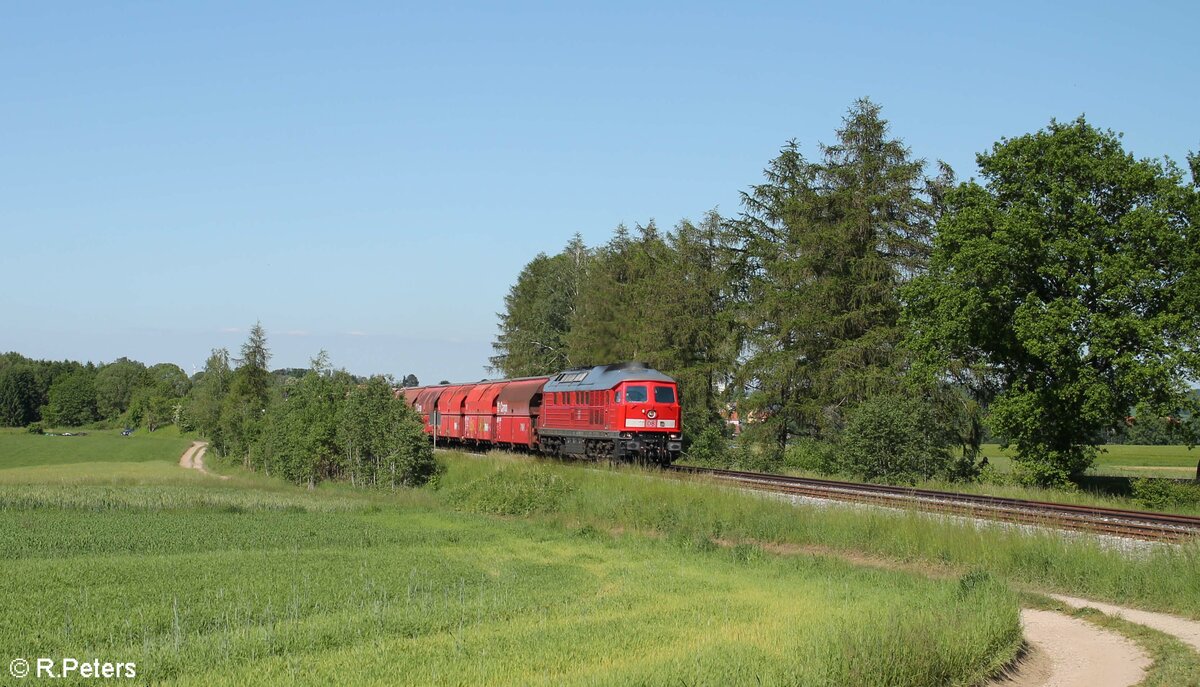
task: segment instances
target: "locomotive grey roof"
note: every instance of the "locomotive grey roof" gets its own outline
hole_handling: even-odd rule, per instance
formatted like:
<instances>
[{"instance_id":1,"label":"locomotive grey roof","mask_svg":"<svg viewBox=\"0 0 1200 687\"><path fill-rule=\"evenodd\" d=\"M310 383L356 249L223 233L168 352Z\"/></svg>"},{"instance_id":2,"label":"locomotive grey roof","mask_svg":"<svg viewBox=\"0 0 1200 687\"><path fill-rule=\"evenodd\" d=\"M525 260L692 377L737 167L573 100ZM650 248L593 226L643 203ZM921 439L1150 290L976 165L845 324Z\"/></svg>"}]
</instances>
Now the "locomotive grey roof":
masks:
<instances>
[{"instance_id":1,"label":"locomotive grey roof","mask_svg":"<svg viewBox=\"0 0 1200 687\"><path fill-rule=\"evenodd\" d=\"M674 382L672 378L639 362L627 362L609 365L568 370L555 375L545 384L544 392L582 391L611 389L621 382L632 380Z\"/></svg>"}]
</instances>

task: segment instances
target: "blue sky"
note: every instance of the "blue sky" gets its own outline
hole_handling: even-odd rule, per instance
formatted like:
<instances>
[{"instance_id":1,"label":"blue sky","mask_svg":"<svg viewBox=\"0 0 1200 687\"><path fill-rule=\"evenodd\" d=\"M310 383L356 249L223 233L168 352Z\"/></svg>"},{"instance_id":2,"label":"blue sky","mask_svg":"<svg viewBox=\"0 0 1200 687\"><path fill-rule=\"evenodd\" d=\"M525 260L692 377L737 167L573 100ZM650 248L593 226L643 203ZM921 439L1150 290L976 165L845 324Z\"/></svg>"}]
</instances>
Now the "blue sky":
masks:
<instances>
[{"instance_id":1,"label":"blue sky","mask_svg":"<svg viewBox=\"0 0 1200 687\"><path fill-rule=\"evenodd\" d=\"M267 328L276 366L303 366L320 348L353 373L415 373L424 381L482 378L503 296L523 265L539 251L555 252L577 231L591 244L602 243L619 222L670 225L715 207L727 214L785 140L796 137L808 152L829 139L853 98L870 95L918 157L947 160L963 179L975 174L974 155L996 141L1085 113L1093 123L1124 132L1126 145L1140 157L1183 156L1200 147L1196 3L718 3L253 3L9 3L0 6L0 349L37 357L178 363L190 372L215 347L237 348L256 319Z\"/></svg>"}]
</instances>

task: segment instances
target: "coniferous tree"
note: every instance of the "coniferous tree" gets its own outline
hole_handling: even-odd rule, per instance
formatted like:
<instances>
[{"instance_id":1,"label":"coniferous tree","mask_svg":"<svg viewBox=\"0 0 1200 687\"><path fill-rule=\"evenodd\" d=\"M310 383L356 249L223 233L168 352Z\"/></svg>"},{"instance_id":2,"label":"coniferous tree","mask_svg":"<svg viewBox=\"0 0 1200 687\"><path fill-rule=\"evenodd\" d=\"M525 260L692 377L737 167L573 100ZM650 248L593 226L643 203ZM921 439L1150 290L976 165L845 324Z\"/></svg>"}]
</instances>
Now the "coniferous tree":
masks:
<instances>
[{"instance_id":1,"label":"coniferous tree","mask_svg":"<svg viewBox=\"0 0 1200 687\"><path fill-rule=\"evenodd\" d=\"M685 221L664 237L653 221L636 227L632 234L621 224L614 232L612 240L594 253L581 290L575 319L571 325L568 346L572 360L583 366L630 360L643 361L678 380L684 403L684 429L689 440L719 421L719 391L728 376L737 348L725 313L729 287L719 216L713 211L698 225Z\"/></svg>"},{"instance_id":2,"label":"coniferous tree","mask_svg":"<svg viewBox=\"0 0 1200 687\"><path fill-rule=\"evenodd\" d=\"M671 249L671 266L664 274L664 282L671 285L667 297L661 300L663 329L667 343L660 363L663 369L678 381L683 402L683 426L688 439L696 439L708 426L724 430L721 417L723 394L732 375L738 352L738 343L729 308L733 289L719 215L713 210L697 225L683 220L668 239Z\"/></svg>"},{"instance_id":3,"label":"coniferous tree","mask_svg":"<svg viewBox=\"0 0 1200 687\"><path fill-rule=\"evenodd\" d=\"M895 388L901 364L898 287L923 269L928 256L938 198L950 175L946 167L938 180L925 177L923 160L915 159L900 140L891 138L878 106L864 98L851 107L833 145L823 146L821 162L805 160L796 141L789 142L765 170L766 181L743 194L743 216L730 224L742 287L740 310L745 333L745 359L736 381L748 391L745 409L764 418L766 428L781 449L793 433L826 438L837 434L849 410L866 398Z\"/></svg>"},{"instance_id":4,"label":"coniferous tree","mask_svg":"<svg viewBox=\"0 0 1200 687\"><path fill-rule=\"evenodd\" d=\"M238 366L232 375L229 389L222 402L220 422L220 433L230 454L242 457L245 465L250 467L250 450L257 438L263 415L269 404L271 378L268 369L270 354L267 344L265 331L260 323L256 323L242 347Z\"/></svg>"},{"instance_id":5,"label":"coniferous tree","mask_svg":"<svg viewBox=\"0 0 1200 687\"><path fill-rule=\"evenodd\" d=\"M509 378L551 373L571 366L572 361L567 349L567 337L576 308L576 298L590 254L577 234L562 252L552 257L540 254L527 264L505 298L505 311L499 314L499 332L493 346L497 354L490 358L491 369Z\"/></svg>"},{"instance_id":6,"label":"coniferous tree","mask_svg":"<svg viewBox=\"0 0 1200 687\"><path fill-rule=\"evenodd\" d=\"M38 420L38 400L37 377L32 367L26 364L19 364L0 367L0 426L23 426Z\"/></svg>"},{"instance_id":7,"label":"coniferous tree","mask_svg":"<svg viewBox=\"0 0 1200 687\"><path fill-rule=\"evenodd\" d=\"M567 340L573 363L584 366L631 360L653 362L665 344L662 334L663 322L655 317L672 286L662 281L670 250L652 221L636 228L637 236L632 236L623 224L618 226L610 242L597 251L590 262L578 298L577 308Z\"/></svg>"}]
</instances>

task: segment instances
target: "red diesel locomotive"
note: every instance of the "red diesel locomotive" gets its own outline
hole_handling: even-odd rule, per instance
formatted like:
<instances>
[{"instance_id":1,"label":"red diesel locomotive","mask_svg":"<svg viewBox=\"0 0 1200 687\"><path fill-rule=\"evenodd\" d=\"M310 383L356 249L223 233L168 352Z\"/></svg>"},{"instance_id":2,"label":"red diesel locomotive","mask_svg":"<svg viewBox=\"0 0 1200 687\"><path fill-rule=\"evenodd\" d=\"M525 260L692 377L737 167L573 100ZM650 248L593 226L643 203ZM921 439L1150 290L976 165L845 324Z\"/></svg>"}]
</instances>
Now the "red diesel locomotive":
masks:
<instances>
[{"instance_id":1,"label":"red diesel locomotive","mask_svg":"<svg viewBox=\"0 0 1200 687\"><path fill-rule=\"evenodd\" d=\"M552 376L409 388L397 390L421 416L435 443L525 449L554 455L670 464L681 450L680 404L675 380L638 362L627 363L567 370Z\"/></svg>"}]
</instances>

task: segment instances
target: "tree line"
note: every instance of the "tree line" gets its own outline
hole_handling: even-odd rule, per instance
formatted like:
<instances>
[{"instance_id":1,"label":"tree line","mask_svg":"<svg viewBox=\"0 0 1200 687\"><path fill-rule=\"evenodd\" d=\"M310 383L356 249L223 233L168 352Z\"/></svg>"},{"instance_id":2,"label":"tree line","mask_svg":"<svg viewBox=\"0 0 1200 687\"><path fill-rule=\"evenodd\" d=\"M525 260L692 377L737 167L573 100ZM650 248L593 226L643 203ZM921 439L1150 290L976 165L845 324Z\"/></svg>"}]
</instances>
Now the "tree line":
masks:
<instances>
[{"instance_id":1,"label":"tree line","mask_svg":"<svg viewBox=\"0 0 1200 687\"><path fill-rule=\"evenodd\" d=\"M387 376L358 377L332 367L323 351L306 367L269 371L270 353L264 328L256 323L236 359L225 349L213 349L203 369L190 378L177 366L167 363L150 366L123 358L108 364L34 361L13 352L0 357L0 426L29 426L33 432L48 427L144 427L151 432L170 423L205 436L216 455L256 471L311 487L324 480L345 480L357 486L416 486L432 480L440 471L418 415L394 393L396 382ZM400 382L400 386L416 386L419 382L411 373Z\"/></svg>"},{"instance_id":2,"label":"tree line","mask_svg":"<svg viewBox=\"0 0 1200 687\"><path fill-rule=\"evenodd\" d=\"M150 366L122 357L108 364L96 365L89 362L32 360L14 352L0 354L0 426L55 426L76 427L100 422L112 426L144 427L152 431L177 421L183 400L191 388L191 380L181 368L171 363L163 363Z\"/></svg>"},{"instance_id":3,"label":"tree line","mask_svg":"<svg viewBox=\"0 0 1200 687\"><path fill-rule=\"evenodd\" d=\"M727 218L712 210L696 223L684 219L664 233L655 223L617 228L607 244L588 248L578 235L557 255L540 254L525 266L506 297L490 365L503 375L522 376L627 359L644 360L679 380L685 405L684 427L693 456L719 461L796 462L820 469L908 481L936 475L968 479L980 469L979 446L989 436L1015 449L1020 479L1037 484L1064 484L1087 470L1100 444L1140 437L1183 443L1196 441L1198 396L1191 387L1200 377L1200 156L1189 155L1190 180L1172 160L1137 159L1123 148L1119 134L1095 127L1082 117L997 143L977 157L980 177L960 183L945 163L928 164L891 133L878 105L865 98L852 104L834 138L811 159L791 140L766 165L763 180L741 193L741 212ZM730 452L725 418L735 410L746 431Z\"/></svg>"}]
</instances>

